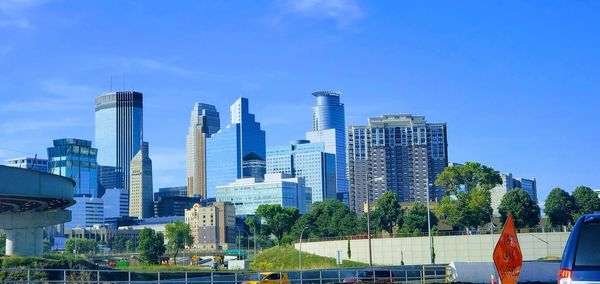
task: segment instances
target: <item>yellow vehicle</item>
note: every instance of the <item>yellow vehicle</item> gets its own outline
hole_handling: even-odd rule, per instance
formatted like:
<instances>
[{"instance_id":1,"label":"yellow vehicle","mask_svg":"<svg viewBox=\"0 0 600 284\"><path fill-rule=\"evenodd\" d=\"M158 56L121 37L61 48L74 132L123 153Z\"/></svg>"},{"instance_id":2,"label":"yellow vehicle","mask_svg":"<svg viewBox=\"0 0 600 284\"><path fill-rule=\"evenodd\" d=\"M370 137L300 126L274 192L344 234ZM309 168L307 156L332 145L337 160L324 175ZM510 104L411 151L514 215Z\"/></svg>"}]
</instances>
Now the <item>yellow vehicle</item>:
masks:
<instances>
[{"instance_id":1,"label":"yellow vehicle","mask_svg":"<svg viewBox=\"0 0 600 284\"><path fill-rule=\"evenodd\" d=\"M244 284L291 284L286 273L282 272L262 272L261 274L255 275L249 280L248 280L242 283Z\"/></svg>"}]
</instances>

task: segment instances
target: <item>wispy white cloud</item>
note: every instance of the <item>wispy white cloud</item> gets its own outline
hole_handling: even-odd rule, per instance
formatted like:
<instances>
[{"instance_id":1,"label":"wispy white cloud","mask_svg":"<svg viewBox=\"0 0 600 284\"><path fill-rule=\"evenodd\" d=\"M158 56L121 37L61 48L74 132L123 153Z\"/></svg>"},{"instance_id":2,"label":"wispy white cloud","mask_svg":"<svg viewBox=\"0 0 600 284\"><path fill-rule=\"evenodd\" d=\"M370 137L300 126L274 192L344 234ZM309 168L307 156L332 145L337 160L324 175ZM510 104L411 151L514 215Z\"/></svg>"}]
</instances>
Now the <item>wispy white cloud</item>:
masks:
<instances>
[{"instance_id":1,"label":"wispy white cloud","mask_svg":"<svg viewBox=\"0 0 600 284\"><path fill-rule=\"evenodd\" d=\"M33 26L29 18L29 11L46 3L51 1L49 0L0 0L0 28L17 28L24 29L29 28Z\"/></svg>"},{"instance_id":2,"label":"wispy white cloud","mask_svg":"<svg viewBox=\"0 0 600 284\"><path fill-rule=\"evenodd\" d=\"M287 16L294 15L304 17L323 18L332 20L336 22L338 28L343 28L348 26L353 23L362 19L365 13L355 0L290 0L288 1L284 1L279 14L272 19L274 24L280 24Z\"/></svg>"},{"instance_id":3,"label":"wispy white cloud","mask_svg":"<svg viewBox=\"0 0 600 284\"><path fill-rule=\"evenodd\" d=\"M203 74L202 72L181 67L169 62L150 58L134 57L107 57L103 62L110 62L110 67L117 70L128 72L138 72L142 71L151 72L160 72L167 73L178 76L190 76Z\"/></svg>"},{"instance_id":4,"label":"wispy white cloud","mask_svg":"<svg viewBox=\"0 0 600 284\"><path fill-rule=\"evenodd\" d=\"M21 98L30 96L19 96L14 100L8 101L0 105L0 113L5 112L38 112L41 110L46 112L89 109L93 104L94 97L100 94L101 90L95 87L82 84L73 84L61 79L56 78L40 82L40 86L41 92L45 94L26 99Z\"/></svg>"},{"instance_id":5,"label":"wispy white cloud","mask_svg":"<svg viewBox=\"0 0 600 284\"><path fill-rule=\"evenodd\" d=\"M27 119L15 120L4 122L0 125L0 130L6 133L26 132L31 131L42 129L57 128L64 128L84 126L91 126L92 123L72 118L68 118L57 120L46 120L39 118L35 119Z\"/></svg>"}]
</instances>

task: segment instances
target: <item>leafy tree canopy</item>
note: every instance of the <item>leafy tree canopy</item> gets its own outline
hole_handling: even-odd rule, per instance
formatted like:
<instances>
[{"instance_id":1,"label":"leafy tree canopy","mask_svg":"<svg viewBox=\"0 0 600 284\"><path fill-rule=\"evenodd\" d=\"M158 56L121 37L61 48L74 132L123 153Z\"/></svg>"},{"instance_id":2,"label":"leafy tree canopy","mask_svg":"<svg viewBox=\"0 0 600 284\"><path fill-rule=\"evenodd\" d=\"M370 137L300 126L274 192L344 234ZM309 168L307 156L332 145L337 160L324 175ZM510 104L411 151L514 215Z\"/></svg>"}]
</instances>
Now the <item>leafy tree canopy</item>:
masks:
<instances>
[{"instance_id":1,"label":"leafy tree canopy","mask_svg":"<svg viewBox=\"0 0 600 284\"><path fill-rule=\"evenodd\" d=\"M574 200L575 206L573 221L576 221L579 217L583 215L592 213L600 210L600 199L597 193L590 188L585 186L578 186L572 194Z\"/></svg>"},{"instance_id":2,"label":"leafy tree canopy","mask_svg":"<svg viewBox=\"0 0 600 284\"><path fill-rule=\"evenodd\" d=\"M560 188L554 188L549 194L546 199L544 207L545 214L546 214L551 225L556 226L566 226L570 224L573 220L573 213L575 209L575 203L572 197L565 191Z\"/></svg>"},{"instance_id":3,"label":"leafy tree canopy","mask_svg":"<svg viewBox=\"0 0 600 284\"><path fill-rule=\"evenodd\" d=\"M403 219L404 212L401 207L397 194L391 191L387 191L379 198L376 204L372 214L375 221L375 226L380 230L384 230L389 233L392 233L395 226L401 227Z\"/></svg>"},{"instance_id":4,"label":"leafy tree canopy","mask_svg":"<svg viewBox=\"0 0 600 284\"><path fill-rule=\"evenodd\" d=\"M426 205L420 202L415 202L404 218L403 229L408 232L414 232L416 229L420 232L424 232L428 230L427 209ZM430 211L430 218L431 228L437 224L438 220L436 216Z\"/></svg>"},{"instance_id":5,"label":"leafy tree canopy","mask_svg":"<svg viewBox=\"0 0 600 284\"><path fill-rule=\"evenodd\" d=\"M169 250L174 253L174 259L176 259L179 251L183 249L187 246L191 246L193 242L193 238L191 234L191 230L189 225L181 221L177 221L174 223L165 225L165 229L166 237L168 241L168 245L167 246Z\"/></svg>"},{"instance_id":6,"label":"leafy tree canopy","mask_svg":"<svg viewBox=\"0 0 600 284\"><path fill-rule=\"evenodd\" d=\"M265 220L267 228L267 232L273 234L277 239L280 245L285 234L289 233L292 227L296 221L300 216L299 212L297 208L284 208L279 205L260 205L255 212L257 216Z\"/></svg>"},{"instance_id":7,"label":"leafy tree canopy","mask_svg":"<svg viewBox=\"0 0 600 284\"><path fill-rule=\"evenodd\" d=\"M153 230L149 228L144 228L140 233L138 237L138 251L140 254L140 259L143 263L150 264L159 264L160 257L165 253L166 248L164 244L164 236L161 231L157 233Z\"/></svg>"},{"instance_id":8,"label":"leafy tree canopy","mask_svg":"<svg viewBox=\"0 0 600 284\"><path fill-rule=\"evenodd\" d=\"M498 209L501 216L501 223L505 223L506 220L509 214L512 214L514 222L516 228L534 227L537 226L540 220L540 208L531 198L528 193L521 189L517 188L510 191L505 194L502 199Z\"/></svg>"},{"instance_id":9,"label":"leafy tree canopy","mask_svg":"<svg viewBox=\"0 0 600 284\"><path fill-rule=\"evenodd\" d=\"M443 172L439 174L435 181L435 184L445 189L448 194L452 195L456 195L461 186L463 186L469 191L475 188L482 188L486 190L489 190L495 186L502 183L502 180L500 174L492 168L476 162L467 162L462 166L453 166L445 168Z\"/></svg>"}]
</instances>

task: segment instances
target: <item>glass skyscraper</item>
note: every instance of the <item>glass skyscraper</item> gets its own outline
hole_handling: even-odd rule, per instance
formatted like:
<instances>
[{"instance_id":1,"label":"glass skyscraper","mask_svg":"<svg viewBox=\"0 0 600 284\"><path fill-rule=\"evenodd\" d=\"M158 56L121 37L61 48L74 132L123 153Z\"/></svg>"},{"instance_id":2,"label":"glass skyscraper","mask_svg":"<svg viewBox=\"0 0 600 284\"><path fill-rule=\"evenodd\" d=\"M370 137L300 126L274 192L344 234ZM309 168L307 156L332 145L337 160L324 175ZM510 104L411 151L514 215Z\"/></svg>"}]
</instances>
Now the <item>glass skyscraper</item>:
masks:
<instances>
[{"instance_id":1,"label":"glass skyscraper","mask_svg":"<svg viewBox=\"0 0 600 284\"><path fill-rule=\"evenodd\" d=\"M266 158L265 133L261 128L260 123L256 122L254 114L249 113L248 99L244 98L239 98L230 108L231 113L229 125L223 128L206 140L206 163L207 191L206 198L215 197L215 191L217 186L222 185L226 185L240 178L253 177L259 180L263 179L266 169L265 160Z\"/></svg>"},{"instance_id":2,"label":"glass skyscraper","mask_svg":"<svg viewBox=\"0 0 600 284\"><path fill-rule=\"evenodd\" d=\"M187 151L187 155L186 159L187 163L187 184L188 196L206 198L206 139L220 130L220 118L215 106L201 103L196 103L192 111L189 129L186 139Z\"/></svg>"},{"instance_id":3,"label":"glass skyscraper","mask_svg":"<svg viewBox=\"0 0 600 284\"><path fill-rule=\"evenodd\" d=\"M285 146L271 147L267 149L267 173L284 173L291 174L296 177L304 178L307 189L311 195L312 202L318 202L328 198L336 198L336 172L335 155L325 152L325 148L324 143L310 143L306 140L298 140L289 145Z\"/></svg>"},{"instance_id":4,"label":"glass skyscraper","mask_svg":"<svg viewBox=\"0 0 600 284\"><path fill-rule=\"evenodd\" d=\"M77 183L74 189L74 196L98 197L97 154L97 149L91 147L92 141L70 138L58 139L53 141L53 147L48 148L48 172L59 175L71 178Z\"/></svg>"},{"instance_id":5,"label":"glass skyscraper","mask_svg":"<svg viewBox=\"0 0 600 284\"><path fill-rule=\"evenodd\" d=\"M47 148L48 156L48 171L51 173L71 178L76 182L74 189L74 197L76 204L67 209L72 212L72 220L64 225L65 229L71 229L77 227L83 228L92 226L102 224L104 220L103 209L103 200L98 198L98 181L97 150L91 147L92 141L70 138L58 139L53 141L53 147Z\"/></svg>"},{"instance_id":6,"label":"glass skyscraper","mask_svg":"<svg viewBox=\"0 0 600 284\"><path fill-rule=\"evenodd\" d=\"M233 182L223 185L217 186L217 193L216 197L217 201L231 202L235 207L235 214L238 216L254 215L257 208L261 205L267 204L280 205L285 208L297 208L301 214L306 213L311 203L310 194L305 186L303 178L293 177L289 174L281 173L274 173L272 174L266 174L262 181L258 181L254 178L250 178L238 179Z\"/></svg>"},{"instance_id":7,"label":"glass skyscraper","mask_svg":"<svg viewBox=\"0 0 600 284\"><path fill-rule=\"evenodd\" d=\"M356 212L361 213L366 197L366 190L370 190L373 203L386 191L394 191L402 202L426 201L428 195L431 200L440 200L445 193L443 189L433 184L438 174L442 172L448 163L446 123L428 123L424 116L413 116L409 114L400 114L369 118L369 126L351 126L348 133L350 192L350 205Z\"/></svg>"},{"instance_id":8,"label":"glass skyscraper","mask_svg":"<svg viewBox=\"0 0 600 284\"><path fill-rule=\"evenodd\" d=\"M130 164L133 157L141 148L143 136L143 97L142 93L134 91L124 91L122 92L113 92L102 95L96 98L95 115L95 140L98 150L98 163L104 166L109 166L114 167L121 172L123 185L119 186L129 193L130 181ZM113 207L118 207L114 203Z\"/></svg>"},{"instance_id":9,"label":"glass skyscraper","mask_svg":"<svg viewBox=\"0 0 600 284\"><path fill-rule=\"evenodd\" d=\"M335 154L336 164L336 191L339 199L348 205L348 185L346 173L346 145L345 122L345 115L344 104L340 102L341 93L332 91L319 91L312 94L317 98L317 103L313 108L313 124L312 131L306 133L306 139L312 142L323 142L325 145L325 150L330 153Z\"/></svg>"}]
</instances>

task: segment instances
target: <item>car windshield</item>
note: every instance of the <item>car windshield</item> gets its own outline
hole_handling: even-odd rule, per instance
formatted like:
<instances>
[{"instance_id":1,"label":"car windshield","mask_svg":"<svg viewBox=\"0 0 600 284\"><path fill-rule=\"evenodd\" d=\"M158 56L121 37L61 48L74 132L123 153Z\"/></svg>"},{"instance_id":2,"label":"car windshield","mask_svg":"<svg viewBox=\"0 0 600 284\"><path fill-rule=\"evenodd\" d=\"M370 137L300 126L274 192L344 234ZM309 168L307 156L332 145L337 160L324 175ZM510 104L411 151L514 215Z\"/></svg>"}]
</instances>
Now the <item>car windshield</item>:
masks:
<instances>
[{"instance_id":1,"label":"car windshield","mask_svg":"<svg viewBox=\"0 0 600 284\"><path fill-rule=\"evenodd\" d=\"M577 245L575 260L575 266L600 266L600 245L598 245L598 236L600 236L600 222L590 222L588 223L583 223L581 229L580 236Z\"/></svg>"}]
</instances>

